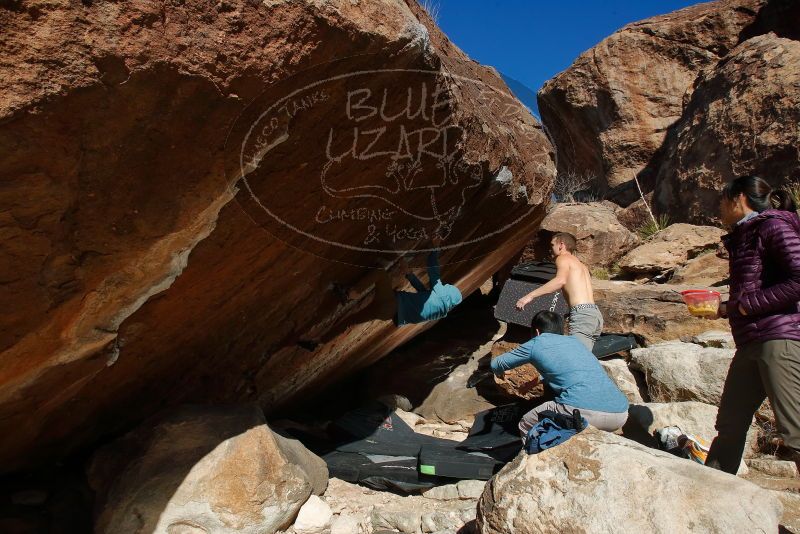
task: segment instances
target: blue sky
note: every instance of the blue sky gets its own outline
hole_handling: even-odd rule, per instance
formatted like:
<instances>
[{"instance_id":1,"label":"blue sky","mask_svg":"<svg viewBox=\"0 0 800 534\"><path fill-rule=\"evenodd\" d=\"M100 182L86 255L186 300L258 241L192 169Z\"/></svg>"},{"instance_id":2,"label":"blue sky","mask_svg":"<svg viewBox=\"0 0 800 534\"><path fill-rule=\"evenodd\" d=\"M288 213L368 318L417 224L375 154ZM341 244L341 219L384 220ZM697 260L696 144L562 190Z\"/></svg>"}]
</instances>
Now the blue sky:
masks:
<instances>
[{"instance_id":1,"label":"blue sky","mask_svg":"<svg viewBox=\"0 0 800 534\"><path fill-rule=\"evenodd\" d=\"M535 93L545 81L568 67L580 53L590 48L627 23L670 12L700 2L686 0L428 0L439 7L438 23L451 40L475 60L495 67L504 75L520 82ZM520 99L530 105L529 99L517 94ZM511 86L513 92L518 93L518 88Z\"/></svg>"}]
</instances>

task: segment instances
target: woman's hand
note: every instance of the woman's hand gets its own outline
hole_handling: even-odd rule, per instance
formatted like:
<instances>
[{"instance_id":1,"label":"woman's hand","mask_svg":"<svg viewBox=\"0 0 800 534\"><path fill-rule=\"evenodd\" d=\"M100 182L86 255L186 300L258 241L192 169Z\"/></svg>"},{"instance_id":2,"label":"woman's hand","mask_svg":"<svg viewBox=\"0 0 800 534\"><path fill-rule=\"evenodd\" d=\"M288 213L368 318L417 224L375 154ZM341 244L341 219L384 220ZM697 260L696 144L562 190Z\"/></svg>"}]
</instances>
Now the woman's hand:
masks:
<instances>
[{"instance_id":1,"label":"woman's hand","mask_svg":"<svg viewBox=\"0 0 800 534\"><path fill-rule=\"evenodd\" d=\"M711 320L715 320L723 318L727 318L727 301L725 302L721 302L718 309L716 315L710 316L703 316L703 318Z\"/></svg>"}]
</instances>

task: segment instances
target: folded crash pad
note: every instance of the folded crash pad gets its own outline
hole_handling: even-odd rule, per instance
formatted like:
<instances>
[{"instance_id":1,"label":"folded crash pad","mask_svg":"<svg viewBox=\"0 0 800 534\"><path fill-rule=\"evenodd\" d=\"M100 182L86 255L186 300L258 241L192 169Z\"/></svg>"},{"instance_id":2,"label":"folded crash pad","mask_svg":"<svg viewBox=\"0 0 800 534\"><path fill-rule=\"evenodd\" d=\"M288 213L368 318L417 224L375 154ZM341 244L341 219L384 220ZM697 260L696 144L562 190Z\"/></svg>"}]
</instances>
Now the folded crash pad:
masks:
<instances>
[{"instance_id":1,"label":"folded crash pad","mask_svg":"<svg viewBox=\"0 0 800 534\"><path fill-rule=\"evenodd\" d=\"M451 478L475 480L487 480L509 460L499 460L484 452L466 451L458 449L452 445L439 445L427 444L422 446L419 458L419 469L422 474Z\"/></svg>"},{"instance_id":2,"label":"folded crash pad","mask_svg":"<svg viewBox=\"0 0 800 534\"><path fill-rule=\"evenodd\" d=\"M358 483L377 490L386 490L410 493L429 488L447 482L441 480L434 476L425 475L418 470L418 456L404 456L372 455L348 452L334 451L322 456L328 467L330 476L353 483Z\"/></svg>"},{"instance_id":3,"label":"folded crash pad","mask_svg":"<svg viewBox=\"0 0 800 534\"><path fill-rule=\"evenodd\" d=\"M634 336L630 334L626 335L618 334L604 334L599 337L595 343L592 351L595 356L600 359L616 354L620 352L630 350L639 346Z\"/></svg>"},{"instance_id":4,"label":"folded crash pad","mask_svg":"<svg viewBox=\"0 0 800 534\"><path fill-rule=\"evenodd\" d=\"M543 261L535 261L517 265L513 267L510 274L511 279L543 284L551 280L555 277L557 269L555 263Z\"/></svg>"}]
</instances>

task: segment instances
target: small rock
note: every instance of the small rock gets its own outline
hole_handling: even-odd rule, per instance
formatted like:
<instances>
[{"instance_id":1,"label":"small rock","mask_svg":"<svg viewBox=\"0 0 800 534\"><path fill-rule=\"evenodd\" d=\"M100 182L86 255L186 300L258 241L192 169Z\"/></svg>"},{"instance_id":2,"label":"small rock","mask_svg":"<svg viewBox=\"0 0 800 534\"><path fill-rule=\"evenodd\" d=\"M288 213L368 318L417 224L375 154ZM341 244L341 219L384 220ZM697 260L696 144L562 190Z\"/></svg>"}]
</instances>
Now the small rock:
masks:
<instances>
[{"instance_id":1,"label":"small rock","mask_svg":"<svg viewBox=\"0 0 800 534\"><path fill-rule=\"evenodd\" d=\"M754 470L767 475L785 478L794 478L798 474L795 462L766 458L752 458L745 461L747 465Z\"/></svg>"},{"instance_id":2,"label":"small rock","mask_svg":"<svg viewBox=\"0 0 800 534\"><path fill-rule=\"evenodd\" d=\"M311 495L301 508L293 526L296 534L322 534L329 528L332 518L332 513L328 504L316 495Z\"/></svg>"},{"instance_id":3,"label":"small rock","mask_svg":"<svg viewBox=\"0 0 800 534\"><path fill-rule=\"evenodd\" d=\"M408 398L402 395L396 394L386 394L377 398L378 402L380 402L391 409L400 410L406 412L410 412L413 408L413 406Z\"/></svg>"},{"instance_id":4,"label":"small rock","mask_svg":"<svg viewBox=\"0 0 800 534\"><path fill-rule=\"evenodd\" d=\"M421 529L421 513L412 511L396 511L380 509L375 508L371 514L371 521L373 529L394 529L409 534L415 534Z\"/></svg>"},{"instance_id":5,"label":"small rock","mask_svg":"<svg viewBox=\"0 0 800 534\"><path fill-rule=\"evenodd\" d=\"M706 347L732 349L736 349L732 334L728 331L716 330L712 330L692 337L690 342Z\"/></svg>"},{"instance_id":6,"label":"small rock","mask_svg":"<svg viewBox=\"0 0 800 534\"><path fill-rule=\"evenodd\" d=\"M483 492L486 484L486 481L476 480L462 480L457 483L456 486L458 490L458 494L461 499L479 499Z\"/></svg>"},{"instance_id":7,"label":"small rock","mask_svg":"<svg viewBox=\"0 0 800 534\"><path fill-rule=\"evenodd\" d=\"M343 515L336 516L332 522L331 527L331 534L358 534L360 531L360 526L358 520L352 516L347 514L341 514Z\"/></svg>"},{"instance_id":8,"label":"small rock","mask_svg":"<svg viewBox=\"0 0 800 534\"><path fill-rule=\"evenodd\" d=\"M460 522L458 517L453 513L448 513L437 511L421 515L421 528L423 532L430 533L452 528L457 527Z\"/></svg>"},{"instance_id":9,"label":"small rock","mask_svg":"<svg viewBox=\"0 0 800 534\"><path fill-rule=\"evenodd\" d=\"M421 423L425 421L424 418L412 412L405 411L401 409L397 408L395 412L400 419L413 429L416 425Z\"/></svg>"},{"instance_id":10,"label":"small rock","mask_svg":"<svg viewBox=\"0 0 800 534\"><path fill-rule=\"evenodd\" d=\"M443 500L456 500L461 498L458 486L457 484L447 484L449 485L436 486L423 492L423 496L430 499Z\"/></svg>"}]
</instances>

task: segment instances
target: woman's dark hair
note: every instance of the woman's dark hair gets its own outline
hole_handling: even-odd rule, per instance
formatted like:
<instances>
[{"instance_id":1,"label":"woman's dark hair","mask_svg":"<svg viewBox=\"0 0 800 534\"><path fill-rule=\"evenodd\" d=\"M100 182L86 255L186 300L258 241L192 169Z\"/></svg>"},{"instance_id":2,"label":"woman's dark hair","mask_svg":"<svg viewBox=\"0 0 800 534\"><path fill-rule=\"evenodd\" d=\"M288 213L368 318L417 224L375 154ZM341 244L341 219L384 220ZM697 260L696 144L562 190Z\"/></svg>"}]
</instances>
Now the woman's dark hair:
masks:
<instances>
[{"instance_id":1,"label":"woman's dark hair","mask_svg":"<svg viewBox=\"0 0 800 534\"><path fill-rule=\"evenodd\" d=\"M539 330L540 333L544 333L563 334L564 331L563 318L560 314L546 310L538 312L533 318L532 323L532 329Z\"/></svg>"},{"instance_id":2,"label":"woman's dark hair","mask_svg":"<svg viewBox=\"0 0 800 534\"><path fill-rule=\"evenodd\" d=\"M776 209L786 211L796 211L797 207L791 194L783 189L773 189L766 181L759 177L755 176L742 176L733 180L725 185L722 191L723 196L729 200L733 200L740 194L744 194L751 209L757 212L762 212L768 209Z\"/></svg>"}]
</instances>

